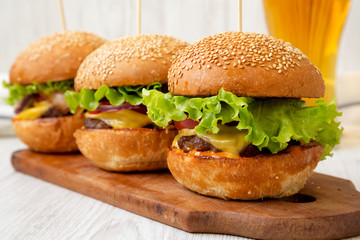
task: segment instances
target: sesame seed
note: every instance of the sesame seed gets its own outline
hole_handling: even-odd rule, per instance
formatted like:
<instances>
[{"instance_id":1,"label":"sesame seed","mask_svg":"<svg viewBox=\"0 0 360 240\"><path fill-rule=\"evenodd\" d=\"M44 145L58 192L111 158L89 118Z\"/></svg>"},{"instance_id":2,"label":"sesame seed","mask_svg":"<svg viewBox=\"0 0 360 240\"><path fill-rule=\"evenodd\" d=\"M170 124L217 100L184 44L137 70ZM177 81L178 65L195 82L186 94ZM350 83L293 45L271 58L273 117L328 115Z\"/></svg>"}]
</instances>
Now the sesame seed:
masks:
<instances>
[{"instance_id":1,"label":"sesame seed","mask_svg":"<svg viewBox=\"0 0 360 240\"><path fill-rule=\"evenodd\" d=\"M197 63L200 70L202 65L208 69L220 67L227 70L229 66L241 68L242 70L246 66L259 66L263 68L267 71L275 71L279 73L282 73L288 70L290 66L300 65L299 60L306 57L296 48L290 44L283 41L264 34L237 32L226 32L228 33L217 34L203 39L189 46L174 60L173 66L174 70L177 63L190 63L194 64ZM192 69L189 67L185 67L185 69Z\"/></svg>"}]
</instances>

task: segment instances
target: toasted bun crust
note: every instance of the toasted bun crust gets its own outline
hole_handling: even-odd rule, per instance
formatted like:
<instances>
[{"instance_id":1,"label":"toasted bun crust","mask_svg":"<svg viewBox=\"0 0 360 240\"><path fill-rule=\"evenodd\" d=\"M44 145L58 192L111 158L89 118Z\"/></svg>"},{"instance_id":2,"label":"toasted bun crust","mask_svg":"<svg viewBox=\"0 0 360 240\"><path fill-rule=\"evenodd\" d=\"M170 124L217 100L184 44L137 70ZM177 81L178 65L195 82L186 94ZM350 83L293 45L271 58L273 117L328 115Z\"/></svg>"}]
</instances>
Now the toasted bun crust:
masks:
<instances>
[{"instance_id":1,"label":"toasted bun crust","mask_svg":"<svg viewBox=\"0 0 360 240\"><path fill-rule=\"evenodd\" d=\"M13 119L12 124L15 132L18 137L31 149L38 152L51 153L59 153L74 152L78 151L73 135L76 130L83 126L84 118L82 114L73 115L64 117L48 118L40 118L33 120L23 120Z\"/></svg>"},{"instance_id":2,"label":"toasted bun crust","mask_svg":"<svg viewBox=\"0 0 360 240\"><path fill-rule=\"evenodd\" d=\"M75 88L78 92L81 88L92 89L96 89L103 85L112 86L135 85L148 85L155 82L167 83L167 73L171 63L179 50L187 46L187 43L172 37L161 35L137 35L118 39L105 44L87 57L80 67L75 80Z\"/></svg>"},{"instance_id":3,"label":"toasted bun crust","mask_svg":"<svg viewBox=\"0 0 360 240\"><path fill-rule=\"evenodd\" d=\"M45 36L32 43L24 50L20 53L10 69L10 83L26 84L30 84L34 82L44 83L50 80L55 81L59 81L71 79L75 77L78 68L87 55L106 42L104 39L90 33L74 31L68 31Z\"/></svg>"},{"instance_id":4,"label":"toasted bun crust","mask_svg":"<svg viewBox=\"0 0 360 240\"><path fill-rule=\"evenodd\" d=\"M210 156L195 155L194 153L185 153L179 149L169 150L167 160L168 166L172 174L177 181L191 190L201 194L226 199L253 200L263 198L279 198L289 196L294 194L301 190L312 173L322 155L323 147L319 145L309 147L292 146L281 153L272 155L273 154L260 155L255 157L223 158L218 158Z\"/></svg>"},{"instance_id":5,"label":"toasted bun crust","mask_svg":"<svg viewBox=\"0 0 360 240\"><path fill-rule=\"evenodd\" d=\"M176 134L176 130L170 130L138 128L127 129L80 129L76 131L74 135L78 146L81 153L95 165L106 170L113 171L120 171L124 172L133 171L145 171L163 169L167 169L166 158L166 148L170 146L172 141Z\"/></svg>"},{"instance_id":6,"label":"toasted bun crust","mask_svg":"<svg viewBox=\"0 0 360 240\"><path fill-rule=\"evenodd\" d=\"M325 90L324 81L320 72L301 51L290 44L266 35L254 33L232 32L227 32L205 38L189 46L181 52L174 62L169 71L169 88L170 92L176 95L195 96L206 96L217 95L221 88L231 92L238 96L261 97L274 97L297 98L305 97L314 98L323 97Z\"/></svg>"}]
</instances>

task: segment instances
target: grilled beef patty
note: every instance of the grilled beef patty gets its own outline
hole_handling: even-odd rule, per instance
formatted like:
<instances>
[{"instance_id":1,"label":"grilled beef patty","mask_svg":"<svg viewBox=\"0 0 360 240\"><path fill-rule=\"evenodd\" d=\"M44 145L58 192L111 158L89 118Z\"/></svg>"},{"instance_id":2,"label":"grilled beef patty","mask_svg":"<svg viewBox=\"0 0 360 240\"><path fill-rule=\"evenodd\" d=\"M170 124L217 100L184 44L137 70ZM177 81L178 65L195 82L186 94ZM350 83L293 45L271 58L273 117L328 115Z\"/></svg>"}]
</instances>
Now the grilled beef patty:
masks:
<instances>
[{"instance_id":1,"label":"grilled beef patty","mask_svg":"<svg viewBox=\"0 0 360 240\"><path fill-rule=\"evenodd\" d=\"M59 108L53 107L51 108L42 115L41 118L49 118L58 117L62 117L66 116L71 115L70 112L65 113L58 109Z\"/></svg>"},{"instance_id":2,"label":"grilled beef patty","mask_svg":"<svg viewBox=\"0 0 360 240\"><path fill-rule=\"evenodd\" d=\"M84 123L85 128L88 129L111 129L112 127L107 124L103 121L98 119L85 118Z\"/></svg>"},{"instance_id":3,"label":"grilled beef patty","mask_svg":"<svg viewBox=\"0 0 360 240\"><path fill-rule=\"evenodd\" d=\"M182 136L178 141L178 145L181 150L185 152L189 152L193 150L200 151L207 151L220 152L222 151L216 148L210 143L209 143L195 135L192 136ZM250 144L240 153L240 157L253 157L262 154L269 154L271 153L268 149L264 148L260 151L255 145ZM289 146L294 145L299 145L299 142L297 142L293 140L289 141Z\"/></svg>"},{"instance_id":4,"label":"grilled beef patty","mask_svg":"<svg viewBox=\"0 0 360 240\"><path fill-rule=\"evenodd\" d=\"M179 148L185 152L189 152L193 150L200 151L206 151L221 152L211 144L202 139L195 135L192 136L183 136L178 140L178 144Z\"/></svg>"}]
</instances>

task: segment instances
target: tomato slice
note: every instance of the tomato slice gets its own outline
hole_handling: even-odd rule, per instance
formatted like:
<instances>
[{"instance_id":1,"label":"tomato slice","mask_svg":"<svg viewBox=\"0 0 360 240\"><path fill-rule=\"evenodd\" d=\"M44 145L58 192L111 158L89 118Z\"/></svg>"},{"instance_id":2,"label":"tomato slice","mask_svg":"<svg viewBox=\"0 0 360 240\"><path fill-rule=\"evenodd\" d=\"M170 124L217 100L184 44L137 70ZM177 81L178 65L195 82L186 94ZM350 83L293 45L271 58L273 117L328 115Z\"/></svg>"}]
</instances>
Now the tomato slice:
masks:
<instances>
[{"instance_id":1,"label":"tomato slice","mask_svg":"<svg viewBox=\"0 0 360 240\"><path fill-rule=\"evenodd\" d=\"M101 112L102 111L98 111L94 110L95 111L86 111L90 114L97 114Z\"/></svg>"},{"instance_id":2,"label":"tomato slice","mask_svg":"<svg viewBox=\"0 0 360 240\"><path fill-rule=\"evenodd\" d=\"M178 130L187 129L194 129L199 123L199 122L188 118L188 119L181 121L174 121L175 128Z\"/></svg>"}]
</instances>

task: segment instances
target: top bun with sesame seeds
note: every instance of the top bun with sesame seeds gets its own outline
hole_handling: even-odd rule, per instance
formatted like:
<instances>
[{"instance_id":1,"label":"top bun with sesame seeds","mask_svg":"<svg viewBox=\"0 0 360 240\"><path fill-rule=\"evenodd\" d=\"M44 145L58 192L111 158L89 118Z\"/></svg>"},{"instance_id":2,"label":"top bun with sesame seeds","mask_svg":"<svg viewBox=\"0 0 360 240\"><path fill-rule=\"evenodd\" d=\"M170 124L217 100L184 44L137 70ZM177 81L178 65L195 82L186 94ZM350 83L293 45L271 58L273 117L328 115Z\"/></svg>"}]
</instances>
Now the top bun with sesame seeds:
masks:
<instances>
[{"instance_id":1,"label":"top bun with sesame seeds","mask_svg":"<svg viewBox=\"0 0 360 240\"><path fill-rule=\"evenodd\" d=\"M61 81L75 78L78 68L87 55L106 42L106 40L94 34L85 32L75 31L66 31L44 36L31 44L19 54L12 66L10 72L10 83L12 84L17 83L22 85L34 83L34 82L43 83L50 81Z\"/></svg>"},{"instance_id":2,"label":"top bun with sesame seeds","mask_svg":"<svg viewBox=\"0 0 360 240\"><path fill-rule=\"evenodd\" d=\"M118 39L105 44L87 57L80 67L76 77L75 87L78 92L81 88L92 89L97 89L102 85L106 85L110 87L117 86L132 85L148 85L155 82L167 83L167 72L178 51L188 45L186 42L169 36L161 35L136 35Z\"/></svg>"},{"instance_id":3,"label":"top bun with sesame seeds","mask_svg":"<svg viewBox=\"0 0 360 240\"><path fill-rule=\"evenodd\" d=\"M204 96L217 95L221 88L231 92L237 96L260 97L299 98L305 97L310 98L318 98L323 96L325 91L324 81L320 72L299 49L295 48L291 44L264 34L237 32L226 32L207 37L189 46L177 57L169 71L169 88L170 92L176 95L193 96Z\"/></svg>"}]
</instances>

